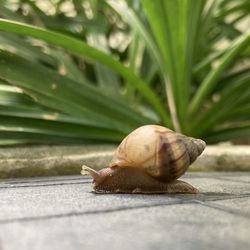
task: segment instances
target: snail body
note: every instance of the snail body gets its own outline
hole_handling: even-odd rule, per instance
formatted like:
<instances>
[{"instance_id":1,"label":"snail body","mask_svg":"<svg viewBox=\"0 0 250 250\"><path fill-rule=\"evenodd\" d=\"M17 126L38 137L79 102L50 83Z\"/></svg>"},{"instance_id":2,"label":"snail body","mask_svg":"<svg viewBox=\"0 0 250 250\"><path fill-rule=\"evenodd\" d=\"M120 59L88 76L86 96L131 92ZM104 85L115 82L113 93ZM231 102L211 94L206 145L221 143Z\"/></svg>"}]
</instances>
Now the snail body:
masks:
<instances>
[{"instance_id":1,"label":"snail body","mask_svg":"<svg viewBox=\"0 0 250 250\"><path fill-rule=\"evenodd\" d=\"M144 193L148 194L157 193L198 193L197 189L184 181L176 180L185 173L190 164L194 162L197 157L202 153L205 147L205 142L199 139L188 137L161 126L155 125L146 125L138 128L125 137L115 152L114 156L110 163L108 168L105 168L97 172L89 167L83 166L82 174L88 174L93 177L94 191L98 193Z\"/></svg>"}]
</instances>

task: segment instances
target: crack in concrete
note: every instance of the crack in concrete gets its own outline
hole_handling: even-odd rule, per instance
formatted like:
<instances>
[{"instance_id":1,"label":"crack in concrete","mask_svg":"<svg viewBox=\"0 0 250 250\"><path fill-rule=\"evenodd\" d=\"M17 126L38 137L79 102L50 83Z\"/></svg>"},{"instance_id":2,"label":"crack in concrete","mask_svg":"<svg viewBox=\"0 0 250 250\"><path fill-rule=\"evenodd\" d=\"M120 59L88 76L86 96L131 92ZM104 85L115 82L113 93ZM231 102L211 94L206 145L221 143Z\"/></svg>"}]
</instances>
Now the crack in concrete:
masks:
<instances>
[{"instance_id":1,"label":"crack in concrete","mask_svg":"<svg viewBox=\"0 0 250 250\"><path fill-rule=\"evenodd\" d=\"M0 220L0 224L6 224L18 222L23 222L38 221L42 220L55 219L69 217L77 216L90 215L101 214L117 212L129 210L141 209L146 208L164 206L170 205L187 204L192 204L192 202L183 200L182 202L178 201L174 201L165 203L166 202L153 204L144 205L140 205L132 207L123 206L117 207L113 209L106 209L89 211L79 212L73 212L57 214L46 215L36 216L26 217L20 218L4 219Z\"/></svg>"},{"instance_id":2,"label":"crack in concrete","mask_svg":"<svg viewBox=\"0 0 250 250\"><path fill-rule=\"evenodd\" d=\"M229 213L230 214L239 216L245 218L250 219L250 215L244 212L240 212L236 210L226 206L218 204L212 203L208 203L201 201L196 201L196 203L202 205L206 207L212 208L218 210Z\"/></svg>"},{"instance_id":3,"label":"crack in concrete","mask_svg":"<svg viewBox=\"0 0 250 250\"><path fill-rule=\"evenodd\" d=\"M223 177L214 177L214 179L216 179L226 181L239 183L246 184L250 184L250 181L246 181L240 180L230 179Z\"/></svg>"},{"instance_id":4,"label":"crack in concrete","mask_svg":"<svg viewBox=\"0 0 250 250\"><path fill-rule=\"evenodd\" d=\"M40 179L36 177L25 180L20 181L20 180L7 179L7 180L2 179L0 182L0 186L2 184L9 184L7 183L16 184L20 184L35 183L39 183L43 182L45 183L54 181L58 182L65 181L72 181L86 179L92 179L89 177L79 175L79 177L73 177L73 178L69 175L68 177L62 178L58 178L58 176L53 177L53 176L48 177L50 178L45 177Z\"/></svg>"},{"instance_id":5,"label":"crack in concrete","mask_svg":"<svg viewBox=\"0 0 250 250\"><path fill-rule=\"evenodd\" d=\"M64 213L54 214L35 216L25 217L6 219L0 219L0 225L13 223L24 222L40 221L42 220L57 219L77 216L92 215L99 214L103 214L131 210L141 209L155 207L175 205L192 204L198 204L207 207L215 209L238 216L242 217L246 219L250 219L249 215L245 213L241 213L236 210L220 205L208 203L205 201L215 201L224 200L237 199L246 198L250 197L250 194L244 195L232 196L224 198L216 199L216 197L212 197L208 200L188 199L182 199L178 198L178 200L171 201L165 202L155 203L133 206L135 207L122 206L111 209L105 209L89 211L79 211ZM177 198L175 195L173 198Z\"/></svg>"},{"instance_id":6,"label":"crack in concrete","mask_svg":"<svg viewBox=\"0 0 250 250\"><path fill-rule=\"evenodd\" d=\"M59 183L42 184L26 185L15 185L11 186L11 184L9 185L4 186L0 186L0 189L5 189L20 188L37 187L55 186L69 185L76 184L80 184L91 183L91 182L89 179L88 181L84 180L84 181L75 182Z\"/></svg>"},{"instance_id":7,"label":"crack in concrete","mask_svg":"<svg viewBox=\"0 0 250 250\"><path fill-rule=\"evenodd\" d=\"M39 180L34 179L25 181L4 181L0 182L0 189L3 188L10 188L27 187L46 186L63 185L67 185L72 184L72 185L81 183L78 181L80 180L82 184L83 183L91 183L92 181L93 180L89 177L79 176L80 177L70 178L64 178L57 180L57 178L53 179L54 178L48 179L37 179ZM38 183L45 183L43 184L36 184ZM55 182L56 183L51 183L51 182ZM23 185L23 184L27 184L28 185Z\"/></svg>"}]
</instances>

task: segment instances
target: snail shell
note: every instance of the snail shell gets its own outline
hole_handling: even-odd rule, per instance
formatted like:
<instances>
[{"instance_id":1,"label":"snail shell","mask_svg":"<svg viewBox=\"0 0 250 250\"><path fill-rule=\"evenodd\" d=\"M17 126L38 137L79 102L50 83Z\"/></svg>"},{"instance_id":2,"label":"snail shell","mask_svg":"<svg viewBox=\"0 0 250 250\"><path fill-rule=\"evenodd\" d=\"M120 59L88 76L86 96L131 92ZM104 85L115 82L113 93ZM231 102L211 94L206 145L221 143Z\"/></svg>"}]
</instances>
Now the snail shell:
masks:
<instances>
[{"instance_id":1,"label":"snail shell","mask_svg":"<svg viewBox=\"0 0 250 250\"><path fill-rule=\"evenodd\" d=\"M205 147L205 143L201 140L184 136L164 127L156 125L146 125L135 130L126 137L121 143L117 149L109 167L126 167L128 166L138 168L143 168L148 174L157 179L165 182L177 179L186 171L188 167L201 153Z\"/></svg>"},{"instance_id":2,"label":"snail shell","mask_svg":"<svg viewBox=\"0 0 250 250\"><path fill-rule=\"evenodd\" d=\"M198 191L189 184L185 182L177 180L180 176L184 174L187 169L203 151L206 145L204 141L182 135L162 126L154 125L145 125L131 132L121 143L115 152L114 156L109 165L109 167L97 172L85 166L83 168L83 173L88 173L94 178L94 188L96 192L144 193L195 193Z\"/></svg>"}]
</instances>

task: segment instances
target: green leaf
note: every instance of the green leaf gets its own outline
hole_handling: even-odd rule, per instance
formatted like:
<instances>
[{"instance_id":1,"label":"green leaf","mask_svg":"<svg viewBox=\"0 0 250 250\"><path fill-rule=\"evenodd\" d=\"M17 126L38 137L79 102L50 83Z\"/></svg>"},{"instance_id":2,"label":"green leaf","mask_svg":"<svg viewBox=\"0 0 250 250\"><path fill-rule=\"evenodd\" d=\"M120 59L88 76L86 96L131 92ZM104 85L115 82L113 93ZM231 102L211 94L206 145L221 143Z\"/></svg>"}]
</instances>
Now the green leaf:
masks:
<instances>
[{"instance_id":1,"label":"green leaf","mask_svg":"<svg viewBox=\"0 0 250 250\"><path fill-rule=\"evenodd\" d=\"M223 128L220 130L214 131L210 134L207 134L205 138L205 141L208 143L216 143L222 141L228 141L234 139L245 138L249 136L250 136L250 125L246 126L232 128L228 128L228 129Z\"/></svg>"},{"instance_id":2,"label":"green leaf","mask_svg":"<svg viewBox=\"0 0 250 250\"><path fill-rule=\"evenodd\" d=\"M86 83L91 84L77 66L73 60L73 58L69 55L63 51L55 50L54 50L50 52L50 55L58 61L58 71L60 75L65 76L79 83L83 83L84 84Z\"/></svg>"},{"instance_id":3,"label":"green leaf","mask_svg":"<svg viewBox=\"0 0 250 250\"><path fill-rule=\"evenodd\" d=\"M114 0L106 1L110 7L115 10L117 14L121 16L124 21L130 25L131 30L128 36L131 36L131 42L129 47L128 62L130 68L139 75L147 82L150 82L151 77L158 70L164 71L164 66L161 58L156 44L145 22L140 16L139 11L136 11L131 8L124 2L121 4ZM127 86L127 95L133 100L136 91L135 87L128 83ZM142 66L147 66L146 70L143 70ZM142 60L146 59L146 61ZM142 69L140 72L140 68Z\"/></svg>"},{"instance_id":4,"label":"green leaf","mask_svg":"<svg viewBox=\"0 0 250 250\"><path fill-rule=\"evenodd\" d=\"M245 121L249 121L250 119L250 104L248 103L242 106L236 107L232 109L231 109L230 113L224 114L224 117L222 117L226 120L230 119L234 121L236 120ZM248 101L250 97L250 93L248 99Z\"/></svg>"},{"instance_id":5,"label":"green leaf","mask_svg":"<svg viewBox=\"0 0 250 250\"><path fill-rule=\"evenodd\" d=\"M50 144L66 144L64 143L70 144L68 143L75 144L88 144L109 143L114 143L114 141L110 140L91 139L75 138L62 136L58 136L49 134L45 134L41 132L36 132L33 130L32 132L24 131L18 131L20 132L12 131L1 131L0 129L0 145L2 144L6 145L6 141L8 144L21 143L32 143L39 144L37 143Z\"/></svg>"},{"instance_id":6,"label":"green leaf","mask_svg":"<svg viewBox=\"0 0 250 250\"><path fill-rule=\"evenodd\" d=\"M205 99L212 91L215 87L218 82L218 80L221 75L226 68L232 63L242 50L246 48L246 46L249 46L250 42L250 33L249 31L244 34L238 38L234 42L227 50L224 55L220 58L215 67L215 68L210 71L201 84L198 89L191 102L189 112L191 116L194 116L201 106L201 105Z\"/></svg>"},{"instance_id":7,"label":"green leaf","mask_svg":"<svg viewBox=\"0 0 250 250\"><path fill-rule=\"evenodd\" d=\"M58 100L61 107L58 107L63 113L64 107L67 103L81 111L82 111L82 117L88 114L89 118L93 112L93 117L100 117L100 122L122 131L129 131L140 124L148 122L149 120L141 116L126 105L123 105L109 97L109 98L104 95L94 87L87 84L80 84L68 78L62 76L55 72L37 64L31 64L24 59L6 54L2 54L0 64L0 77L15 85L25 89L35 97L37 92L40 98L43 96L49 97L51 101Z\"/></svg>"},{"instance_id":8,"label":"green leaf","mask_svg":"<svg viewBox=\"0 0 250 250\"><path fill-rule=\"evenodd\" d=\"M203 111L199 118L195 120L192 124L190 133L194 134L198 137L210 130L215 126L224 122L225 117L227 117L227 121L231 121L230 120L231 109L235 108L241 104L243 100L249 100L250 96L249 85L250 87L250 73L244 74L238 76L238 78L234 78L231 85L229 81L226 88L222 89L222 91L216 94L219 98L219 101L210 104L210 107L206 110Z\"/></svg>"},{"instance_id":9,"label":"green leaf","mask_svg":"<svg viewBox=\"0 0 250 250\"><path fill-rule=\"evenodd\" d=\"M119 142L125 135L124 133L120 133L109 129L102 128L98 128L91 126L87 126L60 121L54 120L50 120L30 118L26 118L7 115L0 115L1 123L0 128L1 134L5 132L22 132L43 134L48 139L46 140L50 141L49 136L65 137L78 140L78 139L87 140L96 140L100 139L100 141L115 142Z\"/></svg>"},{"instance_id":10,"label":"green leaf","mask_svg":"<svg viewBox=\"0 0 250 250\"><path fill-rule=\"evenodd\" d=\"M0 30L3 31L17 33L17 34L31 36L40 39L57 46L60 46L79 56L84 56L95 61L103 64L109 67L118 73L122 76L131 84L137 88L140 93L155 109L161 117L166 125L170 125L171 123L165 109L161 103L159 99L151 89L147 85L143 80L138 77L129 69L125 67L119 62L115 60L110 56L96 49L77 39L55 32L20 23L2 19L0 19Z\"/></svg>"},{"instance_id":11,"label":"green leaf","mask_svg":"<svg viewBox=\"0 0 250 250\"><path fill-rule=\"evenodd\" d=\"M99 122L92 119L90 119L86 116L82 117L71 116L63 114L53 111L44 109L43 107L36 106L32 107L28 106L22 106L18 105L14 106L6 106L0 105L0 115L11 116L11 117L22 118L28 118L39 119L47 121L48 120L57 121L58 123L62 122L66 122L70 124L76 124L90 126L102 128L110 128L111 127Z\"/></svg>"},{"instance_id":12,"label":"green leaf","mask_svg":"<svg viewBox=\"0 0 250 250\"><path fill-rule=\"evenodd\" d=\"M9 52L25 58L31 61L32 62L42 62L42 63L55 68L57 67L57 63L55 59L51 57L51 55L43 53L42 50L46 47L42 46L38 47L40 46L33 45L34 41L21 38L15 34L6 34L6 32L1 32L0 35L0 49L2 50L9 51Z\"/></svg>"},{"instance_id":13,"label":"green leaf","mask_svg":"<svg viewBox=\"0 0 250 250\"><path fill-rule=\"evenodd\" d=\"M100 88L102 88L104 92L108 95L112 94L113 95L117 95L118 92L119 94L119 79L117 75L117 74L102 64L97 63L95 64L94 65L95 71L95 75L97 79L97 82ZM107 43L107 40L105 35L103 31L97 31L93 30L88 32L87 36L87 40L89 44L98 49L107 53L107 54L111 54L110 53Z\"/></svg>"},{"instance_id":14,"label":"green leaf","mask_svg":"<svg viewBox=\"0 0 250 250\"><path fill-rule=\"evenodd\" d=\"M197 25L199 20L204 3L204 1L182 0L170 0L166 1L162 0L157 1L145 0L141 0L158 45L162 56L165 68L165 77L168 76L168 80L166 80L166 85L169 105L172 117L175 122L175 129L184 131L189 97L189 92L191 76L190 72L192 67L194 50L196 42Z\"/></svg>"},{"instance_id":15,"label":"green leaf","mask_svg":"<svg viewBox=\"0 0 250 250\"><path fill-rule=\"evenodd\" d=\"M130 9L127 5L118 3L117 1L113 0L108 0L107 3L129 24L131 28L134 32L135 33L142 38L141 41L145 43L150 53L152 58L158 66L164 68L162 64L163 64L162 59L160 56L159 51L153 37L145 24L138 14L132 9Z\"/></svg>"},{"instance_id":16,"label":"green leaf","mask_svg":"<svg viewBox=\"0 0 250 250\"><path fill-rule=\"evenodd\" d=\"M34 106L34 102L33 101L29 96L25 95L21 89L16 87L11 86L4 84L0 84L0 105L7 106L30 106L30 107Z\"/></svg>"}]
</instances>

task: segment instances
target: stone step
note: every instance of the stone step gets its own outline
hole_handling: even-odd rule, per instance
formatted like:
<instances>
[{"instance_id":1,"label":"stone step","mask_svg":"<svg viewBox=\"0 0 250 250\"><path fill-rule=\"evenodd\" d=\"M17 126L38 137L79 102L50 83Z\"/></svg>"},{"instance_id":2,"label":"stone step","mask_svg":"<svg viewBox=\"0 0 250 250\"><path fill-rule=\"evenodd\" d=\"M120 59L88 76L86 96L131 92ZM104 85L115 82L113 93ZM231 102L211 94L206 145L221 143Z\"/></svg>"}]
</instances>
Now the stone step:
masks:
<instances>
[{"instance_id":1,"label":"stone step","mask_svg":"<svg viewBox=\"0 0 250 250\"><path fill-rule=\"evenodd\" d=\"M114 152L116 146L108 145L89 146L75 145L73 146L37 146L15 147L4 147L0 148L0 178L38 176L50 176L72 174L78 174L83 164L87 165L93 168L98 169L108 166ZM207 146L204 152L190 168L191 171L250 171L250 146L222 146Z\"/></svg>"}]
</instances>

